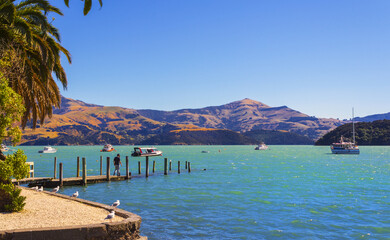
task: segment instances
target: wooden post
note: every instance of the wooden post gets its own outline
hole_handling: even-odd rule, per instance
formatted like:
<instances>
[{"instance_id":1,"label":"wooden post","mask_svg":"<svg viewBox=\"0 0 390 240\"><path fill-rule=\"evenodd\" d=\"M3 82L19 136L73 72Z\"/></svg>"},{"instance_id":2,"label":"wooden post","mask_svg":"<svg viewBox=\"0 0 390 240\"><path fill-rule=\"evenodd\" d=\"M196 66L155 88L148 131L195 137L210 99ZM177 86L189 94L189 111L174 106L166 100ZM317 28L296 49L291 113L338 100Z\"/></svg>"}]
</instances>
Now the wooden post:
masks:
<instances>
[{"instance_id":1,"label":"wooden post","mask_svg":"<svg viewBox=\"0 0 390 240\"><path fill-rule=\"evenodd\" d=\"M180 161L178 161L178 174L180 174Z\"/></svg>"},{"instance_id":2,"label":"wooden post","mask_svg":"<svg viewBox=\"0 0 390 240\"><path fill-rule=\"evenodd\" d=\"M106 177L107 181L110 181L110 157L107 157L107 161L106 172Z\"/></svg>"},{"instance_id":3,"label":"wooden post","mask_svg":"<svg viewBox=\"0 0 390 240\"><path fill-rule=\"evenodd\" d=\"M165 175L169 174L167 172L168 165L167 167L168 163L166 162L168 162L167 158L164 158L164 175Z\"/></svg>"},{"instance_id":4,"label":"wooden post","mask_svg":"<svg viewBox=\"0 0 390 240\"><path fill-rule=\"evenodd\" d=\"M103 158L104 157L100 156L100 175L104 175L102 174L103 172L103 165L102 160L103 162Z\"/></svg>"},{"instance_id":5,"label":"wooden post","mask_svg":"<svg viewBox=\"0 0 390 240\"><path fill-rule=\"evenodd\" d=\"M138 173L140 176L141 172L141 163L142 162L138 161Z\"/></svg>"},{"instance_id":6,"label":"wooden post","mask_svg":"<svg viewBox=\"0 0 390 240\"><path fill-rule=\"evenodd\" d=\"M126 179L129 179L129 159L127 155L126 158Z\"/></svg>"},{"instance_id":7,"label":"wooden post","mask_svg":"<svg viewBox=\"0 0 390 240\"><path fill-rule=\"evenodd\" d=\"M54 157L54 179L56 179L57 173L57 157Z\"/></svg>"},{"instance_id":8,"label":"wooden post","mask_svg":"<svg viewBox=\"0 0 390 240\"><path fill-rule=\"evenodd\" d=\"M148 177L149 175L149 158L150 157L146 156L146 171L145 176Z\"/></svg>"},{"instance_id":9,"label":"wooden post","mask_svg":"<svg viewBox=\"0 0 390 240\"><path fill-rule=\"evenodd\" d=\"M170 160L169 165L169 171L173 170L172 169L172 160Z\"/></svg>"},{"instance_id":10,"label":"wooden post","mask_svg":"<svg viewBox=\"0 0 390 240\"><path fill-rule=\"evenodd\" d=\"M154 173L155 171L155 167L156 163L157 162L153 161L153 168L152 172Z\"/></svg>"},{"instance_id":11,"label":"wooden post","mask_svg":"<svg viewBox=\"0 0 390 240\"><path fill-rule=\"evenodd\" d=\"M186 160L185 163L185 169L187 169L188 162Z\"/></svg>"},{"instance_id":12,"label":"wooden post","mask_svg":"<svg viewBox=\"0 0 390 240\"><path fill-rule=\"evenodd\" d=\"M86 176L87 178L87 173L86 169L87 171L86 164L86 159L84 156L82 159L82 171L83 185L85 186L87 185L87 181Z\"/></svg>"},{"instance_id":13,"label":"wooden post","mask_svg":"<svg viewBox=\"0 0 390 240\"><path fill-rule=\"evenodd\" d=\"M77 160L77 175L75 176L79 177L80 165L80 158L78 155Z\"/></svg>"},{"instance_id":14,"label":"wooden post","mask_svg":"<svg viewBox=\"0 0 390 240\"><path fill-rule=\"evenodd\" d=\"M63 164L62 161L59 165L59 175L60 185L62 188L63 184Z\"/></svg>"},{"instance_id":15,"label":"wooden post","mask_svg":"<svg viewBox=\"0 0 390 240\"><path fill-rule=\"evenodd\" d=\"M188 162L188 171L190 174L191 170L191 164L192 163Z\"/></svg>"}]
</instances>

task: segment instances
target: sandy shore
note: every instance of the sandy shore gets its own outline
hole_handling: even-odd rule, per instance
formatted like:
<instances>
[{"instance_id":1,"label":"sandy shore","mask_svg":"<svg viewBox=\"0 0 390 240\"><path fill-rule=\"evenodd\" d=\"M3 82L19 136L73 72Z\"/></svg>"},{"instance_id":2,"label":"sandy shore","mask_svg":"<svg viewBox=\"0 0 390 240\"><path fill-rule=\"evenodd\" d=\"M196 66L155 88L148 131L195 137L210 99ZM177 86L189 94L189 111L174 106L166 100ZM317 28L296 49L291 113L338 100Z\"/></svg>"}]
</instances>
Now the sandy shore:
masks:
<instances>
[{"instance_id":1,"label":"sandy shore","mask_svg":"<svg viewBox=\"0 0 390 240\"><path fill-rule=\"evenodd\" d=\"M24 210L18 213L0 213L0 231L18 229L53 227L63 227L77 225L82 225L103 223L104 221L109 222L103 219L110 213L107 210L70 200L54 196L46 193L28 189L23 189L21 195L26 196L26 204ZM115 216L113 222L122 221L123 217Z\"/></svg>"}]
</instances>

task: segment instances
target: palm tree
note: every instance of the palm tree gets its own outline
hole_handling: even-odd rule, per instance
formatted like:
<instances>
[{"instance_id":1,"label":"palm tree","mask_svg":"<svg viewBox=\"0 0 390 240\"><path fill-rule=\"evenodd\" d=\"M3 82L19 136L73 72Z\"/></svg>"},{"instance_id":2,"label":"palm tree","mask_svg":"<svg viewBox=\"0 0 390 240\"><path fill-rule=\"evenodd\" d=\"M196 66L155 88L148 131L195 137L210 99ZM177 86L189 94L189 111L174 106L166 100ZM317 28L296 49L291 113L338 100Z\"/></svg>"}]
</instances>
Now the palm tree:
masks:
<instances>
[{"instance_id":1,"label":"palm tree","mask_svg":"<svg viewBox=\"0 0 390 240\"><path fill-rule=\"evenodd\" d=\"M62 53L66 56L69 62L71 62L70 54L64 47L60 45L60 36L58 30L48 21L47 14L52 13L62 15L61 11L57 8L53 6L46 0L23 0L16 4L14 0L0 0L0 61L0 71L9 79L9 86L23 98L26 111L22 119L22 126L25 127L28 121L32 120L33 128L35 128L38 119L42 124L46 116L51 117L53 107L60 107L60 102L61 98L59 89L52 75L53 72L66 90L67 85L67 80L65 72L61 64L60 55Z\"/></svg>"}]
</instances>

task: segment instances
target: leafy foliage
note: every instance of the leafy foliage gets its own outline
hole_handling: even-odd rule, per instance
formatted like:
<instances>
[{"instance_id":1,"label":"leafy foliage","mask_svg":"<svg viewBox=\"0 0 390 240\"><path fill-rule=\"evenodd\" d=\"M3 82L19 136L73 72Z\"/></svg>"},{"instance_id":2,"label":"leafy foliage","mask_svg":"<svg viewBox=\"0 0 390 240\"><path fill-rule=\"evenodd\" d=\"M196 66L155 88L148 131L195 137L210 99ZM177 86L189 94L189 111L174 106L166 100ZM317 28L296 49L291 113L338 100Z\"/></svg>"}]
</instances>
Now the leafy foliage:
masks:
<instances>
[{"instance_id":1,"label":"leafy foliage","mask_svg":"<svg viewBox=\"0 0 390 240\"><path fill-rule=\"evenodd\" d=\"M360 122L355 124L356 140L357 144L362 145L390 145L390 120L379 120L371 122ZM326 134L315 143L317 145L328 145L335 142L339 141L341 136L348 139L352 140L352 123L348 123L341 126L337 128Z\"/></svg>"},{"instance_id":2,"label":"leafy foliage","mask_svg":"<svg viewBox=\"0 0 390 240\"><path fill-rule=\"evenodd\" d=\"M13 154L8 156L4 161L0 161L0 211L5 211L9 212L22 210L25 204L24 201L26 197L20 196L21 189L18 188L12 184L12 177L19 179L25 177L28 173L29 167L26 163L26 156L22 150L18 150Z\"/></svg>"},{"instance_id":3,"label":"leafy foliage","mask_svg":"<svg viewBox=\"0 0 390 240\"><path fill-rule=\"evenodd\" d=\"M30 169L26 164L27 157L24 154L22 150L18 150L13 154L6 157L0 152L2 157L0 160L0 211L18 211L23 210L25 197L21 196L20 195L21 190L15 187L12 183L12 177L19 179L25 177ZM6 138L11 138L14 143L18 142L21 137L21 132L18 126L13 124L19 121L24 111L21 97L17 94L8 86L8 82L4 76L0 72L0 141Z\"/></svg>"},{"instance_id":4,"label":"leafy foliage","mask_svg":"<svg viewBox=\"0 0 390 240\"><path fill-rule=\"evenodd\" d=\"M46 117L52 117L53 107L59 107L61 98L59 89L54 79L52 72L62 84L65 89L67 86L67 80L65 72L61 64L60 55L62 53L66 56L69 62L71 62L70 54L64 47L59 44L60 40L59 32L48 19L47 14L52 13L62 15L61 11L45 0L31 0L11 1L1 1L0 8L0 63L0 72L8 79L10 87L17 93L22 96L26 110L22 120L22 127L26 126L27 122L31 119L35 128L38 118L42 123Z\"/></svg>"},{"instance_id":5,"label":"leafy foliage","mask_svg":"<svg viewBox=\"0 0 390 240\"><path fill-rule=\"evenodd\" d=\"M13 124L15 121L19 121L24 111L24 106L22 105L22 101L21 97L17 94L8 86L8 82L5 77L4 78L0 72L0 139L8 138L12 139L13 143L19 142L21 138L21 131L18 126Z\"/></svg>"},{"instance_id":6,"label":"leafy foliage","mask_svg":"<svg viewBox=\"0 0 390 240\"><path fill-rule=\"evenodd\" d=\"M92 0L81 0L84 1L84 9L83 11L84 15L87 15L90 10L91 10L92 4ZM64 0L65 3L68 8L69 6L69 0ZM98 0L100 4L101 7L103 4L102 0Z\"/></svg>"}]
</instances>

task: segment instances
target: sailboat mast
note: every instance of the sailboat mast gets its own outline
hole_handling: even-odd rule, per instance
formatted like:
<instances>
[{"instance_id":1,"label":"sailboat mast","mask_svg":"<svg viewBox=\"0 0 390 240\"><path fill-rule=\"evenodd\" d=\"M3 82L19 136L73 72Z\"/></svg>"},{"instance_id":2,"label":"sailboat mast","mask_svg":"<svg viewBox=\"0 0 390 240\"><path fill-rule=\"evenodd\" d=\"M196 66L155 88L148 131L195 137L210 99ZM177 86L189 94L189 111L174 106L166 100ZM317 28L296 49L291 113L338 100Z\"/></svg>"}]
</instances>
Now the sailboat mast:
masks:
<instances>
[{"instance_id":1,"label":"sailboat mast","mask_svg":"<svg viewBox=\"0 0 390 240\"><path fill-rule=\"evenodd\" d=\"M353 131L353 144L355 144L355 133L354 118L354 108L352 108L352 117Z\"/></svg>"}]
</instances>

